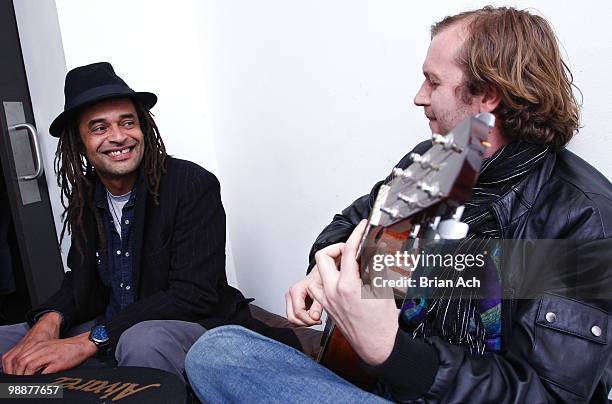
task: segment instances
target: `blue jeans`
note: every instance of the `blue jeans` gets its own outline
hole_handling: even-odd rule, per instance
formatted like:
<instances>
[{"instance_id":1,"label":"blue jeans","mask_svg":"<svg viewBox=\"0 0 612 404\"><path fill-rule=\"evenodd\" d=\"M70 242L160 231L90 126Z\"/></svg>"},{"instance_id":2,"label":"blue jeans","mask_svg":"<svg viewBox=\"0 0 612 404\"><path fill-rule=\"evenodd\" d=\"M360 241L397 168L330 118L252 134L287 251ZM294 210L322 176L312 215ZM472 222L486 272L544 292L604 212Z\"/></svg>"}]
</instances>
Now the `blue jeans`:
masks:
<instances>
[{"instance_id":1,"label":"blue jeans","mask_svg":"<svg viewBox=\"0 0 612 404\"><path fill-rule=\"evenodd\" d=\"M241 327L230 325L210 330L197 340L189 351L186 358L185 367L191 386L201 401L213 403L346 403L386 403L387 401L380 397L362 390L346 381L300 352L288 346Z\"/></svg>"}]
</instances>

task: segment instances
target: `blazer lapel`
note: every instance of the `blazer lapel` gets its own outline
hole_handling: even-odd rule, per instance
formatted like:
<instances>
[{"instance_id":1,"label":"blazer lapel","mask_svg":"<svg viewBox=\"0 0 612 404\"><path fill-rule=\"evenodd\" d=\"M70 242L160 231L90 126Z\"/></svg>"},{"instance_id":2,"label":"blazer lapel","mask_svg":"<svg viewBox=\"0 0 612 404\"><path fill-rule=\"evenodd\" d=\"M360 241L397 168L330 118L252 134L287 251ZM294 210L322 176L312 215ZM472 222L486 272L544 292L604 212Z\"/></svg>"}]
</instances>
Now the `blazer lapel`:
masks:
<instances>
[{"instance_id":1,"label":"blazer lapel","mask_svg":"<svg viewBox=\"0 0 612 404\"><path fill-rule=\"evenodd\" d=\"M148 197L148 190L146 185L147 177L144 168L144 164L141 164L139 175L136 185L136 193L135 214L133 240L133 277L134 295L137 300L141 290L140 280L142 255L144 238L144 229L146 217L146 204Z\"/></svg>"},{"instance_id":2,"label":"blazer lapel","mask_svg":"<svg viewBox=\"0 0 612 404\"><path fill-rule=\"evenodd\" d=\"M75 243L77 238L79 240L83 255L77 250L76 245L71 246L71 254L74 254L72 261L69 256L69 262L73 274L74 296L78 307L87 308L84 310L95 310L91 303L92 301L97 301L100 285L97 279L97 259L96 254L99 242L97 228L97 223L95 217L95 208L93 200L93 190L92 194L87 196L89 202L82 217L82 223L84 234L77 230L73 235L72 242Z\"/></svg>"},{"instance_id":3,"label":"blazer lapel","mask_svg":"<svg viewBox=\"0 0 612 404\"><path fill-rule=\"evenodd\" d=\"M79 233L74 235L80 239L80 244L83 255L74 246L75 258L76 268L71 268L73 271L73 281L75 293L75 299L78 306L85 306L92 292L92 285L95 285L96 267L96 262L95 257L98 240L97 241L96 222L94 217L93 210L82 215L82 224L84 231L84 237Z\"/></svg>"}]
</instances>

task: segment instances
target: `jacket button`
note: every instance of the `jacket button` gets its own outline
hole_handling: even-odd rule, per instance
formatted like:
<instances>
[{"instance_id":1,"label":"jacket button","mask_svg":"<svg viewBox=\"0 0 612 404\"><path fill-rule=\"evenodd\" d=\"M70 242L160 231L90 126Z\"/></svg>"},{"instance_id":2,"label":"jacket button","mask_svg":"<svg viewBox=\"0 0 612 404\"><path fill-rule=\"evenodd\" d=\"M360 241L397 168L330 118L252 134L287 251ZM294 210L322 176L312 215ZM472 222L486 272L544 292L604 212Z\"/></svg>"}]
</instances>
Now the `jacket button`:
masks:
<instances>
[{"instance_id":1,"label":"jacket button","mask_svg":"<svg viewBox=\"0 0 612 404\"><path fill-rule=\"evenodd\" d=\"M602 334L602 329L598 326L596 325L591 328L591 330L592 334L597 337L600 337Z\"/></svg>"},{"instance_id":2,"label":"jacket button","mask_svg":"<svg viewBox=\"0 0 612 404\"><path fill-rule=\"evenodd\" d=\"M556 320L556 314L552 312L548 312L545 316L547 322L552 323L554 323Z\"/></svg>"}]
</instances>

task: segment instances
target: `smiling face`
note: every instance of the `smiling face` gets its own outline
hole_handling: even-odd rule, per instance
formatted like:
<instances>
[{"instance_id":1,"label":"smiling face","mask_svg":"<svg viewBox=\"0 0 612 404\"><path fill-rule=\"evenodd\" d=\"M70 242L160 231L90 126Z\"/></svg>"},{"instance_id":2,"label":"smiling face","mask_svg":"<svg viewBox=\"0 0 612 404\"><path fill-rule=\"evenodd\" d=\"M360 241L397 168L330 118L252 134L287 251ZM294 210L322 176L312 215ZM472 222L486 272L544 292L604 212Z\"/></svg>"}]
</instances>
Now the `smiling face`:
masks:
<instances>
[{"instance_id":1,"label":"smiling face","mask_svg":"<svg viewBox=\"0 0 612 404\"><path fill-rule=\"evenodd\" d=\"M137 175L137 171L144 154L144 136L141 129L137 112L132 101L126 98L103 101L87 108L81 112L79 122L79 131L88 161L92 164L103 183L109 188L107 183L113 181L115 187L121 189L127 187L129 191L133 185Z\"/></svg>"},{"instance_id":2,"label":"smiling face","mask_svg":"<svg viewBox=\"0 0 612 404\"><path fill-rule=\"evenodd\" d=\"M479 109L478 96L465 97L464 78L464 73L457 63L455 58L463 43L465 35L463 24L459 23L444 30L433 37L423 66L424 81L414 99L416 105L424 107L424 112L429 121L429 125L433 133L446 135L460 122L468 116L481 112Z\"/></svg>"}]
</instances>

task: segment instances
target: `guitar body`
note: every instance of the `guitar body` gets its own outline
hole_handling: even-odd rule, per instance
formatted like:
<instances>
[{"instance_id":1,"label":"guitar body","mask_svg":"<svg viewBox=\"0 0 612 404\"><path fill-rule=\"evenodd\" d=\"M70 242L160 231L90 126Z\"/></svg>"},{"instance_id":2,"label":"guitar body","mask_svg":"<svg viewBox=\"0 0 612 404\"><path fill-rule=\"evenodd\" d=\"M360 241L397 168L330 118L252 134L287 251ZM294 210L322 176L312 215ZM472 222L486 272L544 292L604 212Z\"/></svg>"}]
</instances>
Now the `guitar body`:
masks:
<instances>
[{"instance_id":1,"label":"guitar body","mask_svg":"<svg viewBox=\"0 0 612 404\"><path fill-rule=\"evenodd\" d=\"M372 376L363 371L360 365L360 359L340 330L336 325L332 317L327 319L322 345L317 361L324 366L351 383L367 391L371 391L376 386L376 379Z\"/></svg>"},{"instance_id":2,"label":"guitar body","mask_svg":"<svg viewBox=\"0 0 612 404\"><path fill-rule=\"evenodd\" d=\"M376 378L364 371L360 364L361 360L332 318L328 317L325 327L321 348L317 360L321 364L351 383L367 391L372 391L376 384ZM382 227L372 228L369 233L369 242L362 244L375 247L362 248L360 263L368 261L375 254L386 254L402 250L405 246L412 228L412 222L408 219L387 228ZM398 274L404 276L409 273L402 269L397 268Z\"/></svg>"},{"instance_id":3,"label":"guitar body","mask_svg":"<svg viewBox=\"0 0 612 404\"><path fill-rule=\"evenodd\" d=\"M490 114L480 114L465 120L446 136L433 135L433 147L422 156L414 155L412 164L404 170L399 168L394 169L394 178L387 184L383 184L378 191L358 253L360 276L363 283L362 298L395 298L400 304L406 295L406 288L396 287L378 287L374 281L376 277L391 281L410 277L415 268L386 266L382 269L372 266L375 255L392 255L398 252L413 252L432 240L443 238L463 238L467 232L467 225L458 221L464 209L459 206L468 201L479 174L488 134L494 125L494 116ZM317 361L346 380L370 392L376 384L376 379L361 369L360 359L333 319L328 317ZM464 230L465 234L458 236Z\"/></svg>"}]
</instances>

